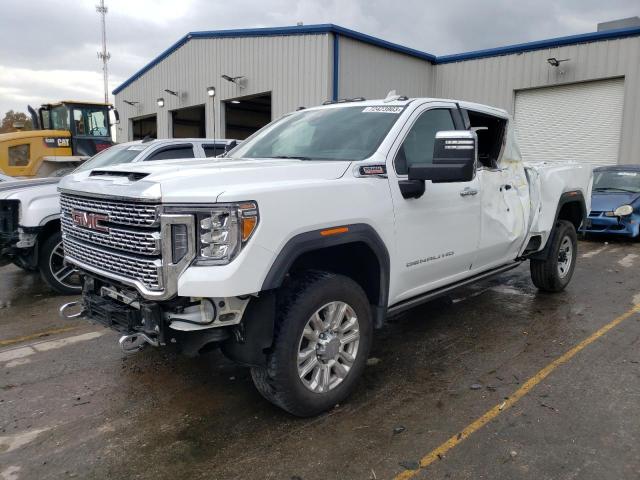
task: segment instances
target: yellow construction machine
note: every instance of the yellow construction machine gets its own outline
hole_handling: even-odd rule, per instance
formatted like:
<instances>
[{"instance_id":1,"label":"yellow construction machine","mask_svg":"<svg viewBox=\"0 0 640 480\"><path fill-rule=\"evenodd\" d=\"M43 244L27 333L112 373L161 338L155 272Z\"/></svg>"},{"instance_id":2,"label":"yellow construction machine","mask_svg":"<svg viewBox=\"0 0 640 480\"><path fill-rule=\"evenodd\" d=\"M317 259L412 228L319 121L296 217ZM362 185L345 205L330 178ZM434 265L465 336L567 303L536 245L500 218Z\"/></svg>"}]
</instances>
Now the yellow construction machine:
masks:
<instances>
[{"instance_id":1,"label":"yellow construction machine","mask_svg":"<svg viewBox=\"0 0 640 480\"><path fill-rule=\"evenodd\" d=\"M34 178L59 175L70 170L98 152L113 145L111 134L111 126L119 121L117 112L111 104L73 101L63 101L56 103L42 105L36 112L31 106L28 107L34 130L0 134L0 172L10 176ZM112 111L115 121L111 123L110 116Z\"/></svg>"}]
</instances>

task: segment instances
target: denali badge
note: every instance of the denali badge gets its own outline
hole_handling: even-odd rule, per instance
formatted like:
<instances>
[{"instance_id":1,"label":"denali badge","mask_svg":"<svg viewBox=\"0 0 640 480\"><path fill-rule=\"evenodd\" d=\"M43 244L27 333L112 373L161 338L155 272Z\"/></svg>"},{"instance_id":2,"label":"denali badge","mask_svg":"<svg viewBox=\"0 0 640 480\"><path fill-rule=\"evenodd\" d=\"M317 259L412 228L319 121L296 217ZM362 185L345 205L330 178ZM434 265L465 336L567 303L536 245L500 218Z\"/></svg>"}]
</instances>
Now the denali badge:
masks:
<instances>
[{"instance_id":1,"label":"denali badge","mask_svg":"<svg viewBox=\"0 0 640 480\"><path fill-rule=\"evenodd\" d=\"M99 222L108 221L109 217L106 215L102 214L80 211L73 209L71 213L72 220L74 224L82 227L98 231L105 232L109 232L108 228L100 224Z\"/></svg>"}]
</instances>

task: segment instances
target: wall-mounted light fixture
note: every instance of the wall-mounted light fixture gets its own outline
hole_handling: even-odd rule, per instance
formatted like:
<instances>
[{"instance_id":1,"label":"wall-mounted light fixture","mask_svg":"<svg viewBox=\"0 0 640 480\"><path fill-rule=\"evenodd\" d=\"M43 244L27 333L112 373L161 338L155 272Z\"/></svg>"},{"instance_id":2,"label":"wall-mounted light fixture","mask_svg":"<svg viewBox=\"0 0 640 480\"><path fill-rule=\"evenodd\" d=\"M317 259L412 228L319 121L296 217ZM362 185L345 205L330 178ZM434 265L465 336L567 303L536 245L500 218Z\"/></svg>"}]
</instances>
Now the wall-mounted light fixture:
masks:
<instances>
[{"instance_id":1,"label":"wall-mounted light fixture","mask_svg":"<svg viewBox=\"0 0 640 480\"><path fill-rule=\"evenodd\" d=\"M207 93L208 97L212 99L213 117L213 137L215 140L216 136L216 124L215 103L216 105L215 98L216 91L215 87L211 86L207 88Z\"/></svg>"},{"instance_id":2,"label":"wall-mounted light fixture","mask_svg":"<svg viewBox=\"0 0 640 480\"><path fill-rule=\"evenodd\" d=\"M164 89L165 92L171 95L175 96L179 96L178 92L168 89Z\"/></svg>"},{"instance_id":3,"label":"wall-mounted light fixture","mask_svg":"<svg viewBox=\"0 0 640 480\"><path fill-rule=\"evenodd\" d=\"M552 58L548 58L547 61L551 66L555 67L559 67L560 65L560 63L565 62L570 60L569 58L565 59L558 59L554 57L550 57Z\"/></svg>"},{"instance_id":4,"label":"wall-mounted light fixture","mask_svg":"<svg viewBox=\"0 0 640 480\"><path fill-rule=\"evenodd\" d=\"M236 84L239 88L244 88L245 86L243 80L246 77L242 76L238 76L232 77L228 75L224 74L220 76L222 78L229 82Z\"/></svg>"},{"instance_id":5,"label":"wall-mounted light fixture","mask_svg":"<svg viewBox=\"0 0 640 480\"><path fill-rule=\"evenodd\" d=\"M164 98L161 97L157 99L157 103L158 107L163 108L165 104L165 102Z\"/></svg>"},{"instance_id":6,"label":"wall-mounted light fixture","mask_svg":"<svg viewBox=\"0 0 640 480\"><path fill-rule=\"evenodd\" d=\"M235 104L239 104L242 103L238 100L231 100L230 103Z\"/></svg>"},{"instance_id":7,"label":"wall-mounted light fixture","mask_svg":"<svg viewBox=\"0 0 640 480\"><path fill-rule=\"evenodd\" d=\"M123 102L131 106L135 106L139 104L139 103L140 102L136 101L123 100Z\"/></svg>"}]
</instances>

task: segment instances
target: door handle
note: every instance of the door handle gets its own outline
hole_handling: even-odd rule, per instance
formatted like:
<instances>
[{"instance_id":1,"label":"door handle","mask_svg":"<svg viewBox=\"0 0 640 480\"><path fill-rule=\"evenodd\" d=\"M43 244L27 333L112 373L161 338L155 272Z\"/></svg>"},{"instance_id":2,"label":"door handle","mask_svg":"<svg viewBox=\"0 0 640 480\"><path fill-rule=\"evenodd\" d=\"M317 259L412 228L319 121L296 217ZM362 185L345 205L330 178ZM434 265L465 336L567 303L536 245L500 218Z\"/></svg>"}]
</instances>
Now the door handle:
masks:
<instances>
[{"instance_id":1,"label":"door handle","mask_svg":"<svg viewBox=\"0 0 640 480\"><path fill-rule=\"evenodd\" d=\"M507 191L511 189L512 187L512 185L510 184L506 184L500 187L500 191L504 191L503 190Z\"/></svg>"},{"instance_id":2,"label":"door handle","mask_svg":"<svg viewBox=\"0 0 640 480\"><path fill-rule=\"evenodd\" d=\"M478 192L478 190L472 189L468 187L466 188L460 192L460 196L464 197L467 196L473 196L477 194Z\"/></svg>"}]
</instances>

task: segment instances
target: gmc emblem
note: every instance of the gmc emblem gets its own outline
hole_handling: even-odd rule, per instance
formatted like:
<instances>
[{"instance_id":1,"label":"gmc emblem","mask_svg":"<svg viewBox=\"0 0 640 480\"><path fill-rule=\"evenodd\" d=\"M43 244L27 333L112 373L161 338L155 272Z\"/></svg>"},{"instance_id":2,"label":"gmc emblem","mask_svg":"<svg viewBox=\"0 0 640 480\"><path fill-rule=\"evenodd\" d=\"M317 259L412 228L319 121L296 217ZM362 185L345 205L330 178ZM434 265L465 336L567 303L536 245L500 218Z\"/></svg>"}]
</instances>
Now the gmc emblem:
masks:
<instances>
[{"instance_id":1,"label":"gmc emblem","mask_svg":"<svg viewBox=\"0 0 640 480\"><path fill-rule=\"evenodd\" d=\"M108 221L109 217L106 215L75 210L72 210L71 214L72 220L75 225L97 231L109 233L109 229L98 222Z\"/></svg>"}]
</instances>

